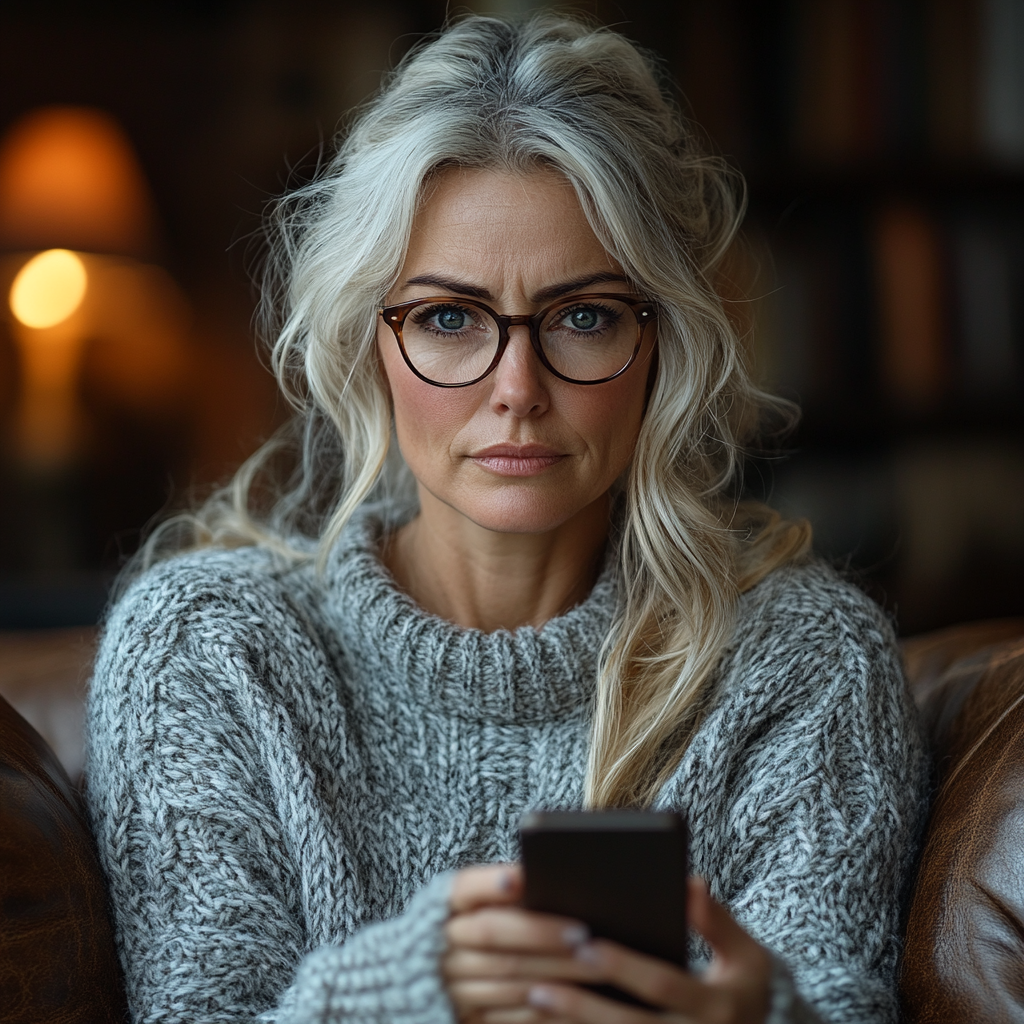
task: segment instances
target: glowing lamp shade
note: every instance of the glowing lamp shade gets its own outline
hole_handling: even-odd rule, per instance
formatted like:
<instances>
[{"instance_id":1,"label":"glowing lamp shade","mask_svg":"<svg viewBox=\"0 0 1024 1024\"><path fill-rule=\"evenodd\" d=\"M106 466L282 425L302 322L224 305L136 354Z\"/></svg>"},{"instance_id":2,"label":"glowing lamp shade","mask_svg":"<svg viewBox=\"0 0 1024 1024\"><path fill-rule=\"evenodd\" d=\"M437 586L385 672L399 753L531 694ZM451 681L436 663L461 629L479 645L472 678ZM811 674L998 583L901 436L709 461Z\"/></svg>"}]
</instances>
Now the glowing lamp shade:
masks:
<instances>
[{"instance_id":1,"label":"glowing lamp shade","mask_svg":"<svg viewBox=\"0 0 1024 1024\"><path fill-rule=\"evenodd\" d=\"M172 303L150 302L158 272L143 262L153 252L155 215L146 182L130 143L115 119L101 110L75 107L47 107L31 112L14 124L0 142L0 275L9 270L10 333L19 353L20 386L11 437L16 456L23 466L43 473L62 473L86 452L91 419L78 394L85 351L128 350L136 359L107 359L115 368L106 375L113 382L128 373L123 365L160 365L160 332ZM146 378L135 389L140 395L155 393ZM123 335L129 336L130 345L119 345ZM172 285L162 291L176 294ZM141 307L142 315L128 315Z\"/></svg>"},{"instance_id":2,"label":"glowing lamp shade","mask_svg":"<svg viewBox=\"0 0 1024 1024\"><path fill-rule=\"evenodd\" d=\"M10 290L10 307L15 317L25 326L33 328L48 328L63 322L79 308L86 293L88 279L84 263L75 253L61 249L52 249L38 255L27 262L17 275Z\"/></svg>"},{"instance_id":3,"label":"glowing lamp shade","mask_svg":"<svg viewBox=\"0 0 1024 1024\"><path fill-rule=\"evenodd\" d=\"M29 113L11 127L0 146L0 246L9 250L35 250L59 247L88 251L143 256L152 251L154 216L148 188L130 143L114 118L100 110L74 107L46 107Z\"/></svg>"}]
</instances>

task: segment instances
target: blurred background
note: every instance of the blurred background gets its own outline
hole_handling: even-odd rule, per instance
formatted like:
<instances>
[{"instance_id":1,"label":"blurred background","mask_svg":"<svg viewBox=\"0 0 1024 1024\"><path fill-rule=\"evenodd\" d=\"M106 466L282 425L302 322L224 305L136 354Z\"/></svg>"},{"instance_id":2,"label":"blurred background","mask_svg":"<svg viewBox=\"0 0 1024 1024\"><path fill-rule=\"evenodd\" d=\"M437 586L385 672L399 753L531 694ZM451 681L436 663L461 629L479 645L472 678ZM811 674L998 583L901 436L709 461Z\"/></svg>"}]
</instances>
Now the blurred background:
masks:
<instances>
[{"instance_id":1,"label":"blurred background","mask_svg":"<svg viewBox=\"0 0 1024 1024\"><path fill-rule=\"evenodd\" d=\"M1024 613L1024 2L1020 0L686 0L619 3L569 3L660 53L686 108L748 179L750 207L745 246L733 263L751 298L740 309L763 383L802 404L804 417L780 456L755 460L746 479L750 491L814 523L818 547L896 614L901 633L917 632L964 620ZM443 21L446 5L432 0L280 0L77 4L43 1L0 7L0 630L88 626L100 616L109 582L149 521L222 480L286 415L256 351L251 324L255 298L246 270L258 259L260 211L271 197L307 178L345 110L367 96L411 44ZM526 11L542 4L471 4L481 12Z\"/></svg>"}]
</instances>

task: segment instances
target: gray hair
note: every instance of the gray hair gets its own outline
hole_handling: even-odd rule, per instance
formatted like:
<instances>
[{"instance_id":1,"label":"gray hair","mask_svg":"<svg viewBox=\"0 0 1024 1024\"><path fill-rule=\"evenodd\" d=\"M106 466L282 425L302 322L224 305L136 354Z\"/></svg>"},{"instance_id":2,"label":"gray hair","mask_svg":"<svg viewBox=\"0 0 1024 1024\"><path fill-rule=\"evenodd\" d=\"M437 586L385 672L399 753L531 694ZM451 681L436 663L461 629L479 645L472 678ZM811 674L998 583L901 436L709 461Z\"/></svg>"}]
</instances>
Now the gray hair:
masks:
<instances>
[{"instance_id":1,"label":"gray hair","mask_svg":"<svg viewBox=\"0 0 1024 1024\"><path fill-rule=\"evenodd\" d=\"M262 318L275 374L298 415L289 430L248 459L231 484L192 516L177 521L191 544L262 544L288 557L310 557L311 539L321 566L354 510L388 474L391 410L376 351L376 313L402 266L418 204L432 175L447 165L527 173L541 165L561 173L571 183L597 236L640 292L659 304L657 371L627 481L618 547L623 584L619 615L601 657L586 796L591 805L647 804L671 770L708 704L716 664L731 632L736 596L778 564L801 555L810 541L807 524L784 523L763 507L741 507L727 497L740 469L742 455L765 409L784 410L784 404L760 391L749 377L737 331L726 312L716 280L745 210L742 178L702 148L696 132L661 89L656 64L621 35L574 18L542 14L521 22L473 16L459 20L408 55L364 108L316 180L279 200L272 212L272 251L264 284ZM176 535L172 525L152 537L146 556L155 557ZM270 485L282 456L292 465L282 484Z\"/></svg>"}]
</instances>

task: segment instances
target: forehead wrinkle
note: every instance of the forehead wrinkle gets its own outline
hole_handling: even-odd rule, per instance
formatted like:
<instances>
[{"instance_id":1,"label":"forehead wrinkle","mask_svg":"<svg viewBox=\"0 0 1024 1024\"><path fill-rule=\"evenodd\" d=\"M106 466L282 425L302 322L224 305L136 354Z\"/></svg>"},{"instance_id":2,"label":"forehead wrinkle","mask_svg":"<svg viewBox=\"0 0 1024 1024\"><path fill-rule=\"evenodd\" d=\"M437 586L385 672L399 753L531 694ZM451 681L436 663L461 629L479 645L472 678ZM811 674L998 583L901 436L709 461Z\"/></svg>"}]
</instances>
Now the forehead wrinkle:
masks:
<instances>
[{"instance_id":1,"label":"forehead wrinkle","mask_svg":"<svg viewBox=\"0 0 1024 1024\"><path fill-rule=\"evenodd\" d=\"M536 175L454 170L435 179L416 217L402 287L410 287L417 277L469 286L443 290L487 300L497 292L499 300L535 303L576 290L567 287L586 278L625 280L620 268L596 237L569 181L553 171L539 171Z\"/></svg>"}]
</instances>

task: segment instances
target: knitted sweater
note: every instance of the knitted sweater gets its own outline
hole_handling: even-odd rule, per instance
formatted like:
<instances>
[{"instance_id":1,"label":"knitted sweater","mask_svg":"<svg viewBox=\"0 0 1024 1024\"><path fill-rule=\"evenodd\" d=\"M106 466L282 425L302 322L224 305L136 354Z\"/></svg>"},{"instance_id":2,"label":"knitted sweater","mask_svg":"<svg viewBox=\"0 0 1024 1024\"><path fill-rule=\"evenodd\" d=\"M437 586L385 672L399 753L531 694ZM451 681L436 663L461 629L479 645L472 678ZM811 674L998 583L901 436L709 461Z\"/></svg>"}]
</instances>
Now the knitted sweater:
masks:
<instances>
[{"instance_id":1,"label":"knitted sweater","mask_svg":"<svg viewBox=\"0 0 1024 1024\"><path fill-rule=\"evenodd\" d=\"M526 809L580 806L597 653L617 604L616 571L611 559L586 601L542 627L482 634L428 615L397 588L375 553L386 522L371 508L349 526L321 577L308 564L285 566L261 548L191 553L160 564L136 580L108 617L91 689L87 776L91 815L108 879L132 1017L137 1022L376 1022L447 1024L453 1015L438 969L452 869L517 858L517 821ZM656 803L688 815L694 867L747 930L777 956L770 1021L894 1021L900 890L916 847L925 785L922 750L889 623L868 599L819 563L779 569L740 599L735 633L720 666L716 701Z\"/></svg>"}]
</instances>

